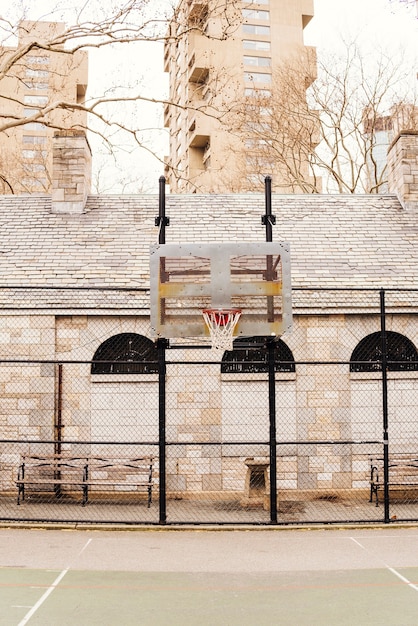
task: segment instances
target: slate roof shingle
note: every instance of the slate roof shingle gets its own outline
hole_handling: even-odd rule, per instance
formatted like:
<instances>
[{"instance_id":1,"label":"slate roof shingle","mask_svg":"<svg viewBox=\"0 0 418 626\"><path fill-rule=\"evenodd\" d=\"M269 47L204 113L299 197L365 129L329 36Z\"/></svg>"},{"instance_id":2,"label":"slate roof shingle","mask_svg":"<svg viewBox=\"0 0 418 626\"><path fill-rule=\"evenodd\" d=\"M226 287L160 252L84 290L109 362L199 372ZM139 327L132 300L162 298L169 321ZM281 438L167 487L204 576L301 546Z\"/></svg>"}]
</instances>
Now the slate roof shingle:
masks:
<instances>
[{"instance_id":1,"label":"slate roof shingle","mask_svg":"<svg viewBox=\"0 0 418 626\"><path fill-rule=\"evenodd\" d=\"M149 246L158 241L158 228L154 225L158 212L158 195L89 196L83 215L52 214L50 196L0 196L0 307L7 308L95 309L144 311L148 309L149 265ZM274 195L272 199L272 211L276 218L273 240L290 242L293 287L326 288L418 288L418 211L405 211L394 195ZM265 213L264 194L241 195L168 195L166 199L166 215L171 219L166 234L167 243L249 241L265 241L265 229L260 219ZM343 305L344 298L334 294L321 300L327 307ZM407 307L418 299L416 295L403 298L403 306ZM305 308L303 297L295 293L295 304ZM29 286L55 288L34 290L22 289ZM115 290L88 289L105 287Z\"/></svg>"}]
</instances>

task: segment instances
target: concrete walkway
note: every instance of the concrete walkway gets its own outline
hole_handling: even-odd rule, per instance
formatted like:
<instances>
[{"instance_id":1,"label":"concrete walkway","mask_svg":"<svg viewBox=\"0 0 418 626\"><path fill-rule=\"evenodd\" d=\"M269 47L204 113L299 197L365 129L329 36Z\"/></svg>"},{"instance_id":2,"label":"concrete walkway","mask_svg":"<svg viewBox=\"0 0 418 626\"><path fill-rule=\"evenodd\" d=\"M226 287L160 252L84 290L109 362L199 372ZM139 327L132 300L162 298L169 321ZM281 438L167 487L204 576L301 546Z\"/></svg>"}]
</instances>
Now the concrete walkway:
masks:
<instances>
[{"instance_id":1,"label":"concrete walkway","mask_svg":"<svg viewBox=\"0 0 418 626\"><path fill-rule=\"evenodd\" d=\"M274 624L298 626L349 625L372 625L415 626L418 620L418 527L318 529L314 530L264 529L199 530L146 528L129 530L53 530L6 528L0 530L0 624L7 626L19 625L66 626L194 625L261 626Z\"/></svg>"}]
</instances>

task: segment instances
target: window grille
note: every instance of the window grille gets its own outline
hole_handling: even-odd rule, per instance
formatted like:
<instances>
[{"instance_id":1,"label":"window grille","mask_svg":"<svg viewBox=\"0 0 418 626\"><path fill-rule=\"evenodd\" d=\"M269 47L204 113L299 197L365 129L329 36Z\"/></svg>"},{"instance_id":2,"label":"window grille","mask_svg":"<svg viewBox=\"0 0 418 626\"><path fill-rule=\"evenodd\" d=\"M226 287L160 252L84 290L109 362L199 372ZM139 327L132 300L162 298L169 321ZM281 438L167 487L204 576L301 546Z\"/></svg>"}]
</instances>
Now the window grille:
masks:
<instances>
[{"instance_id":1,"label":"window grille","mask_svg":"<svg viewBox=\"0 0 418 626\"><path fill-rule=\"evenodd\" d=\"M221 373L263 373L268 371L268 352L266 348L267 341L271 339L270 337L250 337L238 338L234 340L234 349L231 351L225 351L222 361L221 368ZM292 352L286 344L280 339L275 341L274 352L275 372L295 372L295 364Z\"/></svg>"},{"instance_id":2,"label":"window grille","mask_svg":"<svg viewBox=\"0 0 418 626\"><path fill-rule=\"evenodd\" d=\"M99 347L94 355L91 370L91 374L147 374L158 373L158 358L157 349L154 343L149 339L141 335L130 333L123 333L112 337L107 340Z\"/></svg>"},{"instance_id":3,"label":"window grille","mask_svg":"<svg viewBox=\"0 0 418 626\"><path fill-rule=\"evenodd\" d=\"M418 371L418 353L413 343L407 337L395 332L389 331L386 333L387 341L387 353L388 371ZM362 339L353 351L350 361L350 372L366 372L381 371L382 353L382 336L380 331L369 335Z\"/></svg>"}]
</instances>

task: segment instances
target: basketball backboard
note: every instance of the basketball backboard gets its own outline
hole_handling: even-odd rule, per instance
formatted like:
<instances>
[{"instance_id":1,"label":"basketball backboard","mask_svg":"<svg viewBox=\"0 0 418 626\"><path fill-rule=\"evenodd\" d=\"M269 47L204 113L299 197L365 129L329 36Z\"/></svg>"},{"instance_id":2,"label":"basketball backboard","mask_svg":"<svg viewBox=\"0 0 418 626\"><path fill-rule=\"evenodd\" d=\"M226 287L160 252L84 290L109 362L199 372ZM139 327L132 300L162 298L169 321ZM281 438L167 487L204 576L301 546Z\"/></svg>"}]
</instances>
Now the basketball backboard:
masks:
<instances>
[{"instance_id":1,"label":"basketball backboard","mask_svg":"<svg viewBox=\"0 0 418 626\"><path fill-rule=\"evenodd\" d=\"M289 245L285 243L268 242L250 243L196 244L155 244L150 250L151 326L154 336L164 338L209 336L209 331L203 319L202 311L209 309L241 309L241 315L234 331L234 336L279 336L290 330L292 323L291 300L290 261Z\"/></svg>"}]
</instances>

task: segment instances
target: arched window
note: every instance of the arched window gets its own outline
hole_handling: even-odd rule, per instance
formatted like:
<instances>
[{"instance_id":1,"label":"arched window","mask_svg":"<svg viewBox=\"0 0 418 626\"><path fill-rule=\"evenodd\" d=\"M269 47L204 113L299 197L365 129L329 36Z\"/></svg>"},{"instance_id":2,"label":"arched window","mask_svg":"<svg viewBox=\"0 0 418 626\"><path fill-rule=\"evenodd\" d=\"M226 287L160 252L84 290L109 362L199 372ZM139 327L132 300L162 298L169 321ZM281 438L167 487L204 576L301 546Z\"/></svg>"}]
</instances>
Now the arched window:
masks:
<instances>
[{"instance_id":1,"label":"arched window","mask_svg":"<svg viewBox=\"0 0 418 626\"><path fill-rule=\"evenodd\" d=\"M158 372L158 358L157 349L154 343L149 339L143 336L132 333L121 333L110 338L101 344L94 355L91 370L91 374L150 374Z\"/></svg>"},{"instance_id":2,"label":"arched window","mask_svg":"<svg viewBox=\"0 0 418 626\"><path fill-rule=\"evenodd\" d=\"M235 339L233 344L234 348L232 351L225 351L222 361L221 368L221 373L262 373L268 371L268 352L266 348L266 343L272 338L256 336L257 337L242 337ZM274 348L275 360L275 372L295 372L295 365L293 355L291 351L285 343L280 339L276 339Z\"/></svg>"},{"instance_id":3,"label":"arched window","mask_svg":"<svg viewBox=\"0 0 418 626\"><path fill-rule=\"evenodd\" d=\"M414 345L407 337L395 332L388 331L386 334L387 338L387 358L389 371L418 371L418 353ZM353 351L350 361L350 372L366 372L381 371L382 349L382 336L380 331L369 335L362 339Z\"/></svg>"}]
</instances>

